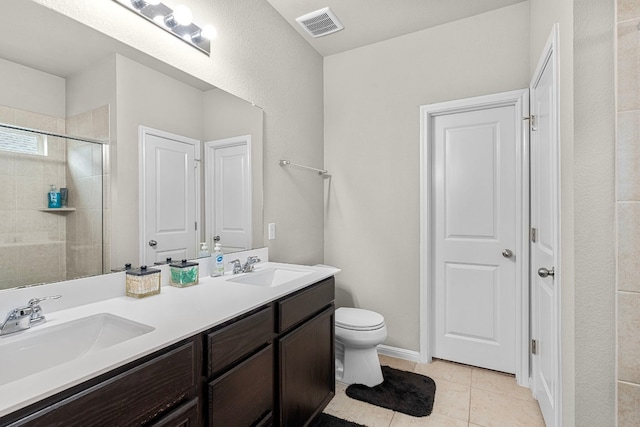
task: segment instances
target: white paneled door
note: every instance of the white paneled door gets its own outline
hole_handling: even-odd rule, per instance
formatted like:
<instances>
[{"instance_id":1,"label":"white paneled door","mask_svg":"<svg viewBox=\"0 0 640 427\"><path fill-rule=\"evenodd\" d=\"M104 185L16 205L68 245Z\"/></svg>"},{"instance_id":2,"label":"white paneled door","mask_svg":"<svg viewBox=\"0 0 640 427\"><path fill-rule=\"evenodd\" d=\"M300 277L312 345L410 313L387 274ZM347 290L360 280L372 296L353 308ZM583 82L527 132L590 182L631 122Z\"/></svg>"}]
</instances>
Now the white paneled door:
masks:
<instances>
[{"instance_id":1,"label":"white paneled door","mask_svg":"<svg viewBox=\"0 0 640 427\"><path fill-rule=\"evenodd\" d=\"M531 195L531 227L535 232L531 241L531 276L532 314L531 333L535 348L532 352L532 374L534 395L538 401L547 427L560 425L560 342L559 335L560 325L559 228L559 196L558 192L559 166L558 82L557 77L557 29L555 27L535 72L530 88L531 98Z\"/></svg>"},{"instance_id":2,"label":"white paneled door","mask_svg":"<svg viewBox=\"0 0 640 427\"><path fill-rule=\"evenodd\" d=\"M141 238L141 264L150 264L170 257L175 260L195 258L197 245L197 223L199 207L198 187L199 173L196 160L199 159L200 141L147 128L141 127L140 133L141 143Z\"/></svg>"},{"instance_id":3,"label":"white paneled door","mask_svg":"<svg viewBox=\"0 0 640 427\"><path fill-rule=\"evenodd\" d=\"M205 148L206 181L205 187L206 216L208 239L218 235L224 252L232 252L251 248L251 159L250 155L251 139L248 135L207 142Z\"/></svg>"},{"instance_id":4,"label":"white paneled door","mask_svg":"<svg viewBox=\"0 0 640 427\"><path fill-rule=\"evenodd\" d=\"M517 178L518 146L522 140L517 122L523 119L516 107L512 105L479 106L435 116L431 119L432 145L432 217L434 329L434 357L510 373L516 373L516 303L516 291L521 282L518 278L517 264L522 255L517 248L518 218L518 182Z\"/></svg>"}]
</instances>

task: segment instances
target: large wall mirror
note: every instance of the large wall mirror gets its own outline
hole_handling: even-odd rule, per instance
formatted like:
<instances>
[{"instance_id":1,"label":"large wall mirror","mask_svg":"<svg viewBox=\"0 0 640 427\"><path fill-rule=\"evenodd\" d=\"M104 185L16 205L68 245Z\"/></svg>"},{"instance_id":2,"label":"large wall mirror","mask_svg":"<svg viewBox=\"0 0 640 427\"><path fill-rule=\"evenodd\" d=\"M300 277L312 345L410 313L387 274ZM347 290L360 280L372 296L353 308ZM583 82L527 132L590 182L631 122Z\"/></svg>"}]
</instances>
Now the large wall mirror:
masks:
<instances>
[{"instance_id":1,"label":"large wall mirror","mask_svg":"<svg viewBox=\"0 0 640 427\"><path fill-rule=\"evenodd\" d=\"M198 198L194 242L185 250L189 258L198 256L199 241L213 247L213 237L220 234L215 227L216 194L212 169L220 158L216 148L244 145L246 164L251 168L242 205L247 210L245 237L233 240L231 235L221 244L230 250L263 246L262 182L263 110L249 103L36 3L23 0L5 0L0 18L0 123L55 133L48 144L57 157L49 157L48 163L26 154L0 154L0 200L33 199L28 214L6 212L0 208L0 253L23 253L15 264L3 265L3 271L16 271L15 275L0 281L0 289L104 273L128 263L151 263L152 259L142 260L142 248L148 243L142 211L149 208L142 196L145 180L141 172L144 162L142 128L199 142L195 183ZM46 211L46 195L50 185L69 187L69 204L76 210L51 212ZM104 145L63 138L64 134L109 142ZM26 239L30 245L21 249L10 245ZM22 220L22 227L11 221L12 216ZM34 185L18 187L20 180ZM44 255L46 246L57 248ZM25 27L30 29L28 36L22 36ZM19 276L19 270L34 272ZM24 193L18 188L28 188L29 194ZM37 274L56 270L56 274Z\"/></svg>"}]
</instances>

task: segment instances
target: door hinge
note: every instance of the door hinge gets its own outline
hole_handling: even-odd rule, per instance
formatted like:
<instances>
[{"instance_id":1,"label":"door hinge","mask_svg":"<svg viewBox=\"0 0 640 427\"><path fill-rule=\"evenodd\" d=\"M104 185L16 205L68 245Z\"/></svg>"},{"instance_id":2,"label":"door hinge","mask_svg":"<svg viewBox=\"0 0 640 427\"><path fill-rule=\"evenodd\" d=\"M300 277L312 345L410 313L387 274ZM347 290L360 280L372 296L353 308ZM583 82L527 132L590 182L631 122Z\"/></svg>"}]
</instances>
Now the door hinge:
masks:
<instances>
[{"instance_id":1,"label":"door hinge","mask_svg":"<svg viewBox=\"0 0 640 427\"><path fill-rule=\"evenodd\" d=\"M198 228L198 224L196 220L195 225L195 229L197 232Z\"/></svg>"},{"instance_id":2,"label":"door hinge","mask_svg":"<svg viewBox=\"0 0 640 427\"><path fill-rule=\"evenodd\" d=\"M537 240L537 229L533 227L532 227L530 231L530 240L535 243Z\"/></svg>"},{"instance_id":3,"label":"door hinge","mask_svg":"<svg viewBox=\"0 0 640 427\"><path fill-rule=\"evenodd\" d=\"M537 355L538 353L538 344L537 340L533 339L531 341L531 354Z\"/></svg>"},{"instance_id":4,"label":"door hinge","mask_svg":"<svg viewBox=\"0 0 640 427\"><path fill-rule=\"evenodd\" d=\"M522 120L528 120L530 121L530 125L531 131L537 131L537 118L535 115L531 115L527 117L522 118L524 119Z\"/></svg>"}]
</instances>

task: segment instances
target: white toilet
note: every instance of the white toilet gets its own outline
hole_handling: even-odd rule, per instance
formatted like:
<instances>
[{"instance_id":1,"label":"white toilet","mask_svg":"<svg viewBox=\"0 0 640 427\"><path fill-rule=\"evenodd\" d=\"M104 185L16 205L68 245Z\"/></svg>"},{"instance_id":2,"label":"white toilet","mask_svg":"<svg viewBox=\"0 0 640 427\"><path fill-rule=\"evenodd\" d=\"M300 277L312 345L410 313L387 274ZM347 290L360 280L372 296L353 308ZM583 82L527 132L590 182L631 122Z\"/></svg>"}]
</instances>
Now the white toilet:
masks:
<instances>
[{"instance_id":1,"label":"white toilet","mask_svg":"<svg viewBox=\"0 0 640 427\"><path fill-rule=\"evenodd\" d=\"M346 384L363 384L370 387L375 386L383 382L383 377L376 347L386 339L387 331L383 316L378 313L369 310L340 307L335 312L335 326L336 380Z\"/></svg>"}]
</instances>

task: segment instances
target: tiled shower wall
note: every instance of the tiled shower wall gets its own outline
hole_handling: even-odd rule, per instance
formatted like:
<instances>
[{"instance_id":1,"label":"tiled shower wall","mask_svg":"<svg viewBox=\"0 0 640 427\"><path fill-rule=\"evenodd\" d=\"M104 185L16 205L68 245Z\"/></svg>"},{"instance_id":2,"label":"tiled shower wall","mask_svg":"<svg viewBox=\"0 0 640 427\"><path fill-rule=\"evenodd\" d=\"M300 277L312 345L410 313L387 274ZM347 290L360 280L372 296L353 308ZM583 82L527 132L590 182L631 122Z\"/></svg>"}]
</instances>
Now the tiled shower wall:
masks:
<instances>
[{"instance_id":1,"label":"tiled shower wall","mask_svg":"<svg viewBox=\"0 0 640 427\"><path fill-rule=\"evenodd\" d=\"M103 179L103 147L99 145L48 136L48 156L24 155L0 151L0 290L27 284L58 281L102 273L104 264L108 267L109 232L103 234L103 228L109 230L108 224L103 221L103 199L108 200L103 183L108 183L108 179ZM67 119L53 117L4 106L0 106L0 123L102 140L109 140L109 106L104 106ZM47 213L47 193L52 184L58 188L66 186L69 190L69 206L77 209L72 212L56 211Z\"/></svg>"},{"instance_id":2,"label":"tiled shower wall","mask_svg":"<svg viewBox=\"0 0 640 427\"><path fill-rule=\"evenodd\" d=\"M0 289L35 283L57 281L66 279L65 253L66 249L66 220L64 215L42 211L47 207L46 195L52 183L58 188L65 185L65 139L49 137L49 156L39 156L0 152ZM59 133L64 133L66 120L7 107L0 105L0 122L7 124Z\"/></svg>"},{"instance_id":3,"label":"tiled shower wall","mask_svg":"<svg viewBox=\"0 0 640 427\"><path fill-rule=\"evenodd\" d=\"M640 213L640 0L617 0L617 148L617 192L616 196L617 208L617 234L618 244L617 267L617 363L618 381L617 385L618 427L638 426L640 422Z\"/></svg>"},{"instance_id":4,"label":"tiled shower wall","mask_svg":"<svg viewBox=\"0 0 640 427\"><path fill-rule=\"evenodd\" d=\"M98 144L69 141L67 147L66 177L69 190L69 203L77 209L67 216L66 268L68 278L99 274L103 272L104 253L109 254L109 241L103 241L103 146ZM100 140L109 140L109 106L103 106L69 118L66 122L66 134Z\"/></svg>"}]
</instances>

